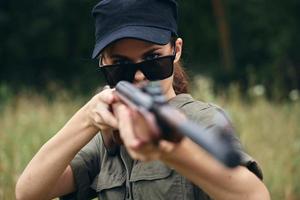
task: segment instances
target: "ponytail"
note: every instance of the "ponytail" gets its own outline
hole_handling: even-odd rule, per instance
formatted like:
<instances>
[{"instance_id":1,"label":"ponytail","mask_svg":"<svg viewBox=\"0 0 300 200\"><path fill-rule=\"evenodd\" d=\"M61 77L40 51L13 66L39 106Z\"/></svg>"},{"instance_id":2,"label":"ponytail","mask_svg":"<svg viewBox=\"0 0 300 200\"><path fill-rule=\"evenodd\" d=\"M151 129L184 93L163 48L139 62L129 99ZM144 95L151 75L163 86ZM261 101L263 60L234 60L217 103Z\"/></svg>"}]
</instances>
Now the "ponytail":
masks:
<instances>
[{"instance_id":1,"label":"ponytail","mask_svg":"<svg viewBox=\"0 0 300 200\"><path fill-rule=\"evenodd\" d=\"M189 92L189 86L188 77L182 65L181 61L179 61L174 64L174 70L173 87L176 94L187 93Z\"/></svg>"}]
</instances>

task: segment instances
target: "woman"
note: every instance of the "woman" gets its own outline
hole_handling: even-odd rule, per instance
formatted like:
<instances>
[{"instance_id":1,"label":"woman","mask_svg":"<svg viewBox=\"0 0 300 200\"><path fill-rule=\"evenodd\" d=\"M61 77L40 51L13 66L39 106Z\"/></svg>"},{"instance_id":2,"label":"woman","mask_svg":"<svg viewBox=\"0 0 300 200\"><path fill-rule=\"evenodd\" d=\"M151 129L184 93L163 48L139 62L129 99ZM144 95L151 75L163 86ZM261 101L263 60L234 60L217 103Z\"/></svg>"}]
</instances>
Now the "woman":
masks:
<instances>
[{"instance_id":1,"label":"woman","mask_svg":"<svg viewBox=\"0 0 300 200\"><path fill-rule=\"evenodd\" d=\"M159 80L163 91L170 104L180 109L189 118L209 128L213 128L217 126L230 126L230 123L220 108L194 100L187 92L187 82L180 64L183 41L177 37L177 3L173 0L104 0L95 6L93 14L96 20L96 45L92 56L99 59L99 64L111 88L105 89L95 96L74 115L60 131L43 146L30 162L19 179L16 188L17 199L49 199L60 196L64 199L89 199L98 196L101 200L110 199L246 199L269 199L268 191L260 179L262 177L259 169L255 162L241 150L238 139L232 136L243 156L242 166L232 169L228 169L209 156L205 151L185 137L178 143L162 140L156 146L152 138L153 130L142 117L120 102L114 93L113 87L121 80L126 80L138 84L144 81Z\"/></svg>"}]
</instances>

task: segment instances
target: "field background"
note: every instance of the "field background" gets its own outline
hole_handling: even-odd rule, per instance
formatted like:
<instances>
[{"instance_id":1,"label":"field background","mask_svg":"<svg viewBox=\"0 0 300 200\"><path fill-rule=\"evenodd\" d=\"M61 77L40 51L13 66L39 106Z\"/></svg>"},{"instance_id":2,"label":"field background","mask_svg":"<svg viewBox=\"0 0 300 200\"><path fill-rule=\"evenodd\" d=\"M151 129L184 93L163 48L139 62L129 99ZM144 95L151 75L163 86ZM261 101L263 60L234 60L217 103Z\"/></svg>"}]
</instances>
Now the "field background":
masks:
<instances>
[{"instance_id":1,"label":"field background","mask_svg":"<svg viewBox=\"0 0 300 200\"><path fill-rule=\"evenodd\" d=\"M299 124L300 114L300 102L298 101L280 103L271 103L266 100L262 94L252 96L251 100L246 100L238 94L237 87L231 87L225 94L213 95L212 88L210 82L202 78L197 78L194 84L192 92L196 98L216 103L225 108L233 120L242 142L245 147L250 154L257 159L263 169L264 175L264 180L274 200L293 200L300 199L300 185L299 181L300 173L300 128ZM86 102L89 98L76 95L70 94L64 90L58 90L55 96L50 96L46 97L30 91L24 91L17 95L11 94L7 88L1 87L2 96L0 108L0 200L9 200L14 199L14 188L17 178L34 154L41 146L46 141L59 130L72 114Z\"/></svg>"},{"instance_id":2,"label":"field background","mask_svg":"<svg viewBox=\"0 0 300 200\"><path fill-rule=\"evenodd\" d=\"M182 63L190 75L202 74L193 80L192 92L195 97L218 104L226 109L238 131L240 139L248 152L257 159L264 171L264 180L274 200L300 200L300 194L300 119L300 56L299 52L300 40L300 0L250 0L246 1L236 0L178 0L178 32L183 41ZM103 83L104 79L98 67L98 61L90 59L95 42L94 31L94 20L90 11L100 0L34 0L18 1L0 0L0 200L14 200L14 188L16 180L26 165L42 144L57 132L66 122L92 95L95 88ZM213 81L203 77L210 77Z\"/></svg>"}]
</instances>

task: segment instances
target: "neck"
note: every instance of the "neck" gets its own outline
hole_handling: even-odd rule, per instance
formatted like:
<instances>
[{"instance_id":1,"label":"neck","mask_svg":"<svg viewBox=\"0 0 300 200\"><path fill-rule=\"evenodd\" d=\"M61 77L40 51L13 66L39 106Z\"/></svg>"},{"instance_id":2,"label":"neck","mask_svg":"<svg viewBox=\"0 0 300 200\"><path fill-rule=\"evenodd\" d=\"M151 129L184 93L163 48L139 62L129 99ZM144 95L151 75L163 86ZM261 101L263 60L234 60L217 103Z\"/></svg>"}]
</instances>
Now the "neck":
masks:
<instances>
[{"instance_id":1,"label":"neck","mask_svg":"<svg viewBox=\"0 0 300 200\"><path fill-rule=\"evenodd\" d=\"M166 99L169 100L176 96L176 94L172 86L165 94Z\"/></svg>"}]
</instances>

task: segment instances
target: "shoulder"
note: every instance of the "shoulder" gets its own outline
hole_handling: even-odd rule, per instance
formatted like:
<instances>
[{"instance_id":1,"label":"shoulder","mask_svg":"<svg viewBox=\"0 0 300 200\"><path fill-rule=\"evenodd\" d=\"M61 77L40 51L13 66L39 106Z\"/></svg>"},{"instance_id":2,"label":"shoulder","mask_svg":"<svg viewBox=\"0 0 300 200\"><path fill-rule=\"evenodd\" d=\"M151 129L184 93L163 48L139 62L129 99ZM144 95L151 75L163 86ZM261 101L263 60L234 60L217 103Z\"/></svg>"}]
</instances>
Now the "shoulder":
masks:
<instances>
[{"instance_id":1,"label":"shoulder","mask_svg":"<svg viewBox=\"0 0 300 200\"><path fill-rule=\"evenodd\" d=\"M179 109L191 120L201 124L207 127L216 126L222 127L227 126L231 124L231 121L224 109L212 103L205 102L194 99L190 94L180 94L175 97L176 98L171 99L169 103L173 106Z\"/></svg>"},{"instance_id":2,"label":"shoulder","mask_svg":"<svg viewBox=\"0 0 300 200\"><path fill-rule=\"evenodd\" d=\"M224 109L212 103L202 102L194 99L191 95L187 94L181 94L170 100L170 105L175 107L179 109L191 120L203 126L208 129L219 128L223 128L230 131L230 135L233 142L236 148L241 154L242 158L241 165L244 166L254 173L257 177L261 179L263 178L262 171L260 167L256 161L244 151L233 126L231 120L227 114Z\"/></svg>"}]
</instances>

